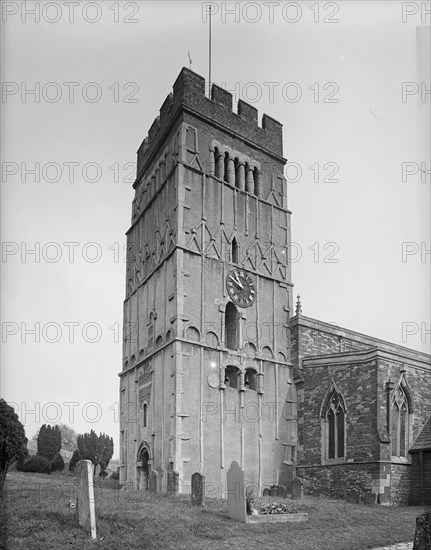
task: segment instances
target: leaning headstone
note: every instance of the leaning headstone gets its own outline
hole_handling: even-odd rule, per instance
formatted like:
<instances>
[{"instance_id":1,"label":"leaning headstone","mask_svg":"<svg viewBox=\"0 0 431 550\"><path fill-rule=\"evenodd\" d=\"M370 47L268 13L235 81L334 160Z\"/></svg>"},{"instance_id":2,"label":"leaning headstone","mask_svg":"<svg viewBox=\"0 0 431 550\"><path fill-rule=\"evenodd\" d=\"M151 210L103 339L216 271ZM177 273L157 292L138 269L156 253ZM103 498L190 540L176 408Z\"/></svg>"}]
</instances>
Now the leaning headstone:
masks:
<instances>
[{"instance_id":1,"label":"leaning headstone","mask_svg":"<svg viewBox=\"0 0 431 550\"><path fill-rule=\"evenodd\" d=\"M93 479L93 469L91 461L87 460L81 460L76 463L77 485L77 500L76 511L79 521L79 525L90 531L92 539L96 539L96 526L95 505Z\"/></svg>"},{"instance_id":2,"label":"leaning headstone","mask_svg":"<svg viewBox=\"0 0 431 550\"><path fill-rule=\"evenodd\" d=\"M294 499L301 499L303 496L303 482L301 478L297 477L295 477L292 482L292 494L291 498Z\"/></svg>"},{"instance_id":3,"label":"leaning headstone","mask_svg":"<svg viewBox=\"0 0 431 550\"><path fill-rule=\"evenodd\" d=\"M244 473L235 460L227 473L227 489L228 513L231 518L241 522L246 522L247 515L246 514L246 503L244 487Z\"/></svg>"},{"instance_id":4,"label":"leaning headstone","mask_svg":"<svg viewBox=\"0 0 431 550\"><path fill-rule=\"evenodd\" d=\"M178 494L179 490L179 473L173 470L169 470L167 474L167 492L170 494Z\"/></svg>"},{"instance_id":5,"label":"leaning headstone","mask_svg":"<svg viewBox=\"0 0 431 550\"><path fill-rule=\"evenodd\" d=\"M421 515L416 518L416 528L415 532L413 550L429 550L431 547L431 511L428 511Z\"/></svg>"},{"instance_id":6,"label":"leaning headstone","mask_svg":"<svg viewBox=\"0 0 431 550\"><path fill-rule=\"evenodd\" d=\"M97 464L95 468L95 474L94 472L95 478L99 478L101 470L101 465L99 464Z\"/></svg>"},{"instance_id":7,"label":"leaning headstone","mask_svg":"<svg viewBox=\"0 0 431 550\"><path fill-rule=\"evenodd\" d=\"M159 474L156 470L152 470L149 474L148 479L148 490L151 492L157 493L158 491L158 478Z\"/></svg>"},{"instance_id":8,"label":"leaning headstone","mask_svg":"<svg viewBox=\"0 0 431 550\"><path fill-rule=\"evenodd\" d=\"M202 505L205 500L205 476L196 471L191 477L191 500L192 504L198 505Z\"/></svg>"}]
</instances>

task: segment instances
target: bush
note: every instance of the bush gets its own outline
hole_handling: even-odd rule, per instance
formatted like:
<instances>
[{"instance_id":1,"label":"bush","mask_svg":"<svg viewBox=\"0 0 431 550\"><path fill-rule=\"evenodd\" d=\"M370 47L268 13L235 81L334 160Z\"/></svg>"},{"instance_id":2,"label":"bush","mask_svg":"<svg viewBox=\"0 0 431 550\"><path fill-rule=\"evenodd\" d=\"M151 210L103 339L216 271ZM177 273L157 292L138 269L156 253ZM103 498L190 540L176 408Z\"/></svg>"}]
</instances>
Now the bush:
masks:
<instances>
[{"instance_id":1,"label":"bush","mask_svg":"<svg viewBox=\"0 0 431 550\"><path fill-rule=\"evenodd\" d=\"M60 471L64 471L65 464L63 458L60 453L57 453L54 457L50 464L52 473L53 472Z\"/></svg>"},{"instance_id":2,"label":"bush","mask_svg":"<svg viewBox=\"0 0 431 550\"><path fill-rule=\"evenodd\" d=\"M17 470L24 472L40 473L51 474L51 466L49 461L44 457L38 455L34 455L29 457L22 462L17 462Z\"/></svg>"}]
</instances>

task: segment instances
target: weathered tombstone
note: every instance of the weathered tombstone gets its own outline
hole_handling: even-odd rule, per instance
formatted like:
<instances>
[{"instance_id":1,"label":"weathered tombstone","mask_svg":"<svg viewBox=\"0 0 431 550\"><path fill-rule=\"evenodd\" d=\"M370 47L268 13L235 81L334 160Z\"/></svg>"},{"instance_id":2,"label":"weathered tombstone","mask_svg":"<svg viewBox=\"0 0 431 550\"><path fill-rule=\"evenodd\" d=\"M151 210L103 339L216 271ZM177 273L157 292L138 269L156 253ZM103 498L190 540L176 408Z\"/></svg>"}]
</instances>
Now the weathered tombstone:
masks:
<instances>
[{"instance_id":1,"label":"weathered tombstone","mask_svg":"<svg viewBox=\"0 0 431 550\"><path fill-rule=\"evenodd\" d=\"M375 493L364 492L361 496L361 501L366 505L376 505L377 503L377 494Z\"/></svg>"},{"instance_id":2,"label":"weathered tombstone","mask_svg":"<svg viewBox=\"0 0 431 550\"><path fill-rule=\"evenodd\" d=\"M356 490L351 490L345 493L345 500L350 503L357 504L359 503L360 499L360 495L358 491Z\"/></svg>"},{"instance_id":3,"label":"weathered tombstone","mask_svg":"<svg viewBox=\"0 0 431 550\"><path fill-rule=\"evenodd\" d=\"M431 547L431 511L427 511L416 518L416 528L415 532L413 550L429 550Z\"/></svg>"},{"instance_id":4,"label":"weathered tombstone","mask_svg":"<svg viewBox=\"0 0 431 550\"><path fill-rule=\"evenodd\" d=\"M95 468L95 474L94 472L95 478L99 478L101 470L101 465L99 464L97 464Z\"/></svg>"},{"instance_id":5,"label":"weathered tombstone","mask_svg":"<svg viewBox=\"0 0 431 550\"><path fill-rule=\"evenodd\" d=\"M91 534L91 539L96 539L96 526L95 505L93 479L93 469L91 461L87 460L81 460L76 463L77 485L77 499L76 512L79 521L79 525L89 530Z\"/></svg>"},{"instance_id":6,"label":"weathered tombstone","mask_svg":"<svg viewBox=\"0 0 431 550\"><path fill-rule=\"evenodd\" d=\"M149 474L148 479L148 491L157 493L158 491L158 479L159 475L157 471L156 470L152 470Z\"/></svg>"},{"instance_id":7,"label":"weathered tombstone","mask_svg":"<svg viewBox=\"0 0 431 550\"><path fill-rule=\"evenodd\" d=\"M266 488L263 490L263 494L264 498L266 496L270 496L271 492L272 491L268 488Z\"/></svg>"},{"instance_id":8,"label":"weathered tombstone","mask_svg":"<svg viewBox=\"0 0 431 550\"><path fill-rule=\"evenodd\" d=\"M272 486L270 490L270 496L273 497L278 497L279 495L278 487L276 486Z\"/></svg>"},{"instance_id":9,"label":"weathered tombstone","mask_svg":"<svg viewBox=\"0 0 431 550\"><path fill-rule=\"evenodd\" d=\"M169 470L167 474L167 492L171 494L178 494L179 488L179 473L173 470Z\"/></svg>"},{"instance_id":10,"label":"weathered tombstone","mask_svg":"<svg viewBox=\"0 0 431 550\"><path fill-rule=\"evenodd\" d=\"M205 476L196 471L191 477L191 498L192 504L198 505L202 505L205 500Z\"/></svg>"},{"instance_id":11,"label":"weathered tombstone","mask_svg":"<svg viewBox=\"0 0 431 550\"><path fill-rule=\"evenodd\" d=\"M244 473L235 460L227 473L227 489L228 513L231 518L241 522L245 523L247 518L246 511L246 503L244 487Z\"/></svg>"},{"instance_id":12,"label":"weathered tombstone","mask_svg":"<svg viewBox=\"0 0 431 550\"><path fill-rule=\"evenodd\" d=\"M303 482L301 478L297 477L295 477L292 482L292 494L291 498L294 499L301 499L303 496Z\"/></svg>"},{"instance_id":13,"label":"weathered tombstone","mask_svg":"<svg viewBox=\"0 0 431 550\"><path fill-rule=\"evenodd\" d=\"M69 473L69 462L65 462L63 472L61 472L65 475L68 475Z\"/></svg>"}]
</instances>

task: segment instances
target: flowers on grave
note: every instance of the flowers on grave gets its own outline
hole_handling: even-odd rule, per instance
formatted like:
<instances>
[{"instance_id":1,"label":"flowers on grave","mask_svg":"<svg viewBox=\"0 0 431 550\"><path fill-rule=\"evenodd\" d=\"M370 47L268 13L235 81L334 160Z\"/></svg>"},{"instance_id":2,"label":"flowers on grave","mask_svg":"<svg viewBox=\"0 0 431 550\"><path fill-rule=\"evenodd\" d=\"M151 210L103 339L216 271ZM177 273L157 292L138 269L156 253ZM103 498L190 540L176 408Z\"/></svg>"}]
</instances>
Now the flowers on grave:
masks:
<instances>
[{"instance_id":1,"label":"flowers on grave","mask_svg":"<svg viewBox=\"0 0 431 550\"><path fill-rule=\"evenodd\" d=\"M281 503L273 502L271 503L265 503L260 506L258 513L262 515L271 514L291 514L298 513L297 510L286 503Z\"/></svg>"}]
</instances>

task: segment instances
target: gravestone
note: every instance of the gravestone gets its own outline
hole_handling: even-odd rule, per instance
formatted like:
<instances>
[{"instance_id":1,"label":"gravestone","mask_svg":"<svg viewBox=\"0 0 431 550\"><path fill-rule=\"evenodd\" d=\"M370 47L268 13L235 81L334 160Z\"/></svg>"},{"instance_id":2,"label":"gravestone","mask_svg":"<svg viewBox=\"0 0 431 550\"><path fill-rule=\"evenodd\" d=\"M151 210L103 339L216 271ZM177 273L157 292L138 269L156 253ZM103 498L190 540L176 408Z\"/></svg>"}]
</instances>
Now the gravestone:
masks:
<instances>
[{"instance_id":1,"label":"gravestone","mask_svg":"<svg viewBox=\"0 0 431 550\"><path fill-rule=\"evenodd\" d=\"M276 486L272 486L270 490L270 496L273 497L278 497L279 495L278 487Z\"/></svg>"},{"instance_id":2,"label":"gravestone","mask_svg":"<svg viewBox=\"0 0 431 550\"><path fill-rule=\"evenodd\" d=\"M350 503L357 504L360 502L360 493L356 490L352 489L354 490L347 491L345 495L345 500Z\"/></svg>"},{"instance_id":3,"label":"gravestone","mask_svg":"<svg viewBox=\"0 0 431 550\"><path fill-rule=\"evenodd\" d=\"M95 468L95 472L94 474L97 479L100 475L101 469L101 465L99 464L97 464Z\"/></svg>"},{"instance_id":4,"label":"gravestone","mask_svg":"<svg viewBox=\"0 0 431 550\"><path fill-rule=\"evenodd\" d=\"M179 473L175 471L171 470L167 472L167 492L171 494L178 494L179 488Z\"/></svg>"},{"instance_id":5,"label":"gravestone","mask_svg":"<svg viewBox=\"0 0 431 550\"><path fill-rule=\"evenodd\" d=\"M377 494L375 493L363 492L361 495L361 501L366 505L376 505L377 503Z\"/></svg>"},{"instance_id":6,"label":"gravestone","mask_svg":"<svg viewBox=\"0 0 431 550\"><path fill-rule=\"evenodd\" d=\"M159 474L156 470L152 470L149 474L148 479L148 491L153 492L157 493L158 491L158 480Z\"/></svg>"},{"instance_id":7,"label":"gravestone","mask_svg":"<svg viewBox=\"0 0 431 550\"><path fill-rule=\"evenodd\" d=\"M93 479L93 467L91 461L87 460L81 460L76 463L77 485L77 498L76 513L78 517L79 525L90 531L92 539L96 539L96 526L95 505Z\"/></svg>"},{"instance_id":8,"label":"gravestone","mask_svg":"<svg viewBox=\"0 0 431 550\"><path fill-rule=\"evenodd\" d=\"M292 493L291 498L294 499L301 499L303 496L303 482L301 478L297 477L295 477L292 482Z\"/></svg>"},{"instance_id":9,"label":"gravestone","mask_svg":"<svg viewBox=\"0 0 431 550\"><path fill-rule=\"evenodd\" d=\"M427 511L416 518L416 528L414 537L414 541L413 550L429 550L431 547L431 511Z\"/></svg>"},{"instance_id":10,"label":"gravestone","mask_svg":"<svg viewBox=\"0 0 431 550\"><path fill-rule=\"evenodd\" d=\"M244 523L247 521L245 492L244 487L244 473L235 460L227 473L227 489L228 513L231 518Z\"/></svg>"},{"instance_id":11,"label":"gravestone","mask_svg":"<svg viewBox=\"0 0 431 550\"><path fill-rule=\"evenodd\" d=\"M192 504L197 505L202 505L205 500L205 476L196 471L191 477L191 498Z\"/></svg>"},{"instance_id":12,"label":"gravestone","mask_svg":"<svg viewBox=\"0 0 431 550\"><path fill-rule=\"evenodd\" d=\"M69 462L65 462L63 472L64 475L68 475L69 473Z\"/></svg>"},{"instance_id":13,"label":"gravestone","mask_svg":"<svg viewBox=\"0 0 431 550\"><path fill-rule=\"evenodd\" d=\"M270 496L271 492L272 491L268 488L266 488L263 490L263 494L264 498L266 496Z\"/></svg>"}]
</instances>

